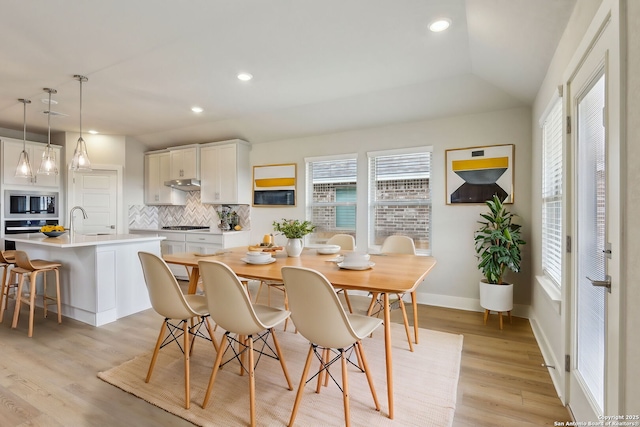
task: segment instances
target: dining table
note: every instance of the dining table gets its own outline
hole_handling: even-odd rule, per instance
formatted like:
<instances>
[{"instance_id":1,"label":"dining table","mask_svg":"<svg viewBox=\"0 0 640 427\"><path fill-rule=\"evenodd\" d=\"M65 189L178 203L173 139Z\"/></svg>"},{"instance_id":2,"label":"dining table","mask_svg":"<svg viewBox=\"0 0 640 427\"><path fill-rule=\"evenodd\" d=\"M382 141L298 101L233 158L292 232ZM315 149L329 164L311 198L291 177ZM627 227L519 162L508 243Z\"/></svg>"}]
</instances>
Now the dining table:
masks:
<instances>
[{"instance_id":1,"label":"dining table","mask_svg":"<svg viewBox=\"0 0 640 427\"><path fill-rule=\"evenodd\" d=\"M389 295L410 293L414 295L417 288L424 280L436 263L436 259L430 256L398 254L372 254L367 268L349 269L341 267L337 260L339 254L321 254L311 248L307 248L297 257L288 257L285 251L273 252L274 261L258 264L249 263L246 257L248 249L246 246L222 250L213 254L202 254L191 252L162 255L165 262L185 266L189 274L188 294L196 293L200 274L198 266L198 260L214 260L227 264L238 277L269 281L282 281L281 267L286 266L293 266L313 269L323 274L336 289L356 290L379 294L382 300L388 406L388 418L394 419L392 348L390 318L390 304ZM416 300L412 297L414 313L416 313ZM417 332L418 322L414 319L414 327ZM341 251L342 255L349 251Z\"/></svg>"}]
</instances>

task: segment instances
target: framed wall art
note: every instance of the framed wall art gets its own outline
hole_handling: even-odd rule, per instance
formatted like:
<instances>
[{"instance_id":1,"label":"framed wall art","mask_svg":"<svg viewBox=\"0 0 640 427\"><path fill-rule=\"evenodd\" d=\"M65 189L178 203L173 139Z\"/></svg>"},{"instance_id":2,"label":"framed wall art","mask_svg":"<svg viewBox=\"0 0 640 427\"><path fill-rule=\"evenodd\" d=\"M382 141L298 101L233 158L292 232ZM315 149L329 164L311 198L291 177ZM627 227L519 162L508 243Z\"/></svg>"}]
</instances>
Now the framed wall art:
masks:
<instances>
[{"instance_id":1,"label":"framed wall art","mask_svg":"<svg viewBox=\"0 0 640 427\"><path fill-rule=\"evenodd\" d=\"M296 206L296 188L297 168L297 164L278 164L274 165L253 166L253 206Z\"/></svg>"},{"instance_id":2,"label":"framed wall art","mask_svg":"<svg viewBox=\"0 0 640 427\"><path fill-rule=\"evenodd\" d=\"M514 144L499 145L446 150L445 154L446 168L446 190L447 204L482 203L492 198L495 193L505 203L513 203L514 195Z\"/></svg>"}]
</instances>

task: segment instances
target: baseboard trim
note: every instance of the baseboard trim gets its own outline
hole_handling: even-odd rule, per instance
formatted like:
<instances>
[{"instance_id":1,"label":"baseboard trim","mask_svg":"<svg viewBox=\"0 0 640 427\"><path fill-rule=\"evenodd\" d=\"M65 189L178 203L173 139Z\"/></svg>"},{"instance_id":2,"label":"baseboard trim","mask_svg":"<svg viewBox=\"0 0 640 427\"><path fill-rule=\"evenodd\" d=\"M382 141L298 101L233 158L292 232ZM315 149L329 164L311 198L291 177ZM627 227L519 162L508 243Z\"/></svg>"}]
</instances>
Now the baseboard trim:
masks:
<instances>
[{"instance_id":1,"label":"baseboard trim","mask_svg":"<svg viewBox=\"0 0 640 427\"><path fill-rule=\"evenodd\" d=\"M564 368L564 362L557 360L549 342L547 338L534 315L529 320L535 338L544 360L547 365L555 366L555 369L550 367L548 369L551 378L556 392L564 406L568 405L563 392L563 387L565 375Z\"/></svg>"}]
</instances>

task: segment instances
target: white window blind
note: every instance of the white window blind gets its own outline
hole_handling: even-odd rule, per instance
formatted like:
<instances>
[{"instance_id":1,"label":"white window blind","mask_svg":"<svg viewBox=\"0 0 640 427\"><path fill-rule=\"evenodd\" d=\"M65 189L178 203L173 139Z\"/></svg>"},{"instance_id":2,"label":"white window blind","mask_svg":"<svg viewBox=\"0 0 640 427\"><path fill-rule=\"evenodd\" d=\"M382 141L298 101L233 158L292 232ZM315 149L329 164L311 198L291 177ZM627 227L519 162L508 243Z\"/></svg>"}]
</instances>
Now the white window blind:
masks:
<instances>
[{"instance_id":1,"label":"white window blind","mask_svg":"<svg viewBox=\"0 0 640 427\"><path fill-rule=\"evenodd\" d=\"M542 159L542 267L545 274L560 287L562 272L562 243L563 167L562 132L562 105L561 98L558 98L543 120L542 131L542 146L543 150Z\"/></svg>"},{"instance_id":2,"label":"white window blind","mask_svg":"<svg viewBox=\"0 0 640 427\"><path fill-rule=\"evenodd\" d=\"M369 161L370 215L369 226L370 244L374 246L380 245L388 235L400 234L413 238L416 248L420 252L429 254L431 250L430 244L431 224L431 198L430 187L431 151L426 148L405 151L399 152L383 152L369 153Z\"/></svg>"},{"instance_id":3,"label":"white window blind","mask_svg":"<svg viewBox=\"0 0 640 427\"><path fill-rule=\"evenodd\" d=\"M349 234L355 237L356 225L356 209L357 199L356 194L357 166L357 159L355 155L347 157L332 157L307 159L306 163L307 175L307 217L316 227L316 231L309 236L308 243L323 243L336 233Z\"/></svg>"}]
</instances>

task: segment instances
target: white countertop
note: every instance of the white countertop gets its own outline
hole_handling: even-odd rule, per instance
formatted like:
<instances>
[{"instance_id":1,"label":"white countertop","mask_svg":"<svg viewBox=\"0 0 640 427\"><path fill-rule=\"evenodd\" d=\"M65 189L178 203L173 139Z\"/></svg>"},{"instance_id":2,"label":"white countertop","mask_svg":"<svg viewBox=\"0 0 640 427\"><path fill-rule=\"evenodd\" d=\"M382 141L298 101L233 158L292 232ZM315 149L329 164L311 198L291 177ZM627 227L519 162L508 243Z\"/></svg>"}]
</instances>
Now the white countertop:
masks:
<instances>
[{"instance_id":1,"label":"white countertop","mask_svg":"<svg viewBox=\"0 0 640 427\"><path fill-rule=\"evenodd\" d=\"M152 241L165 239L165 237L159 236L128 234L89 235L76 234L72 237L67 233L58 237L48 237L40 233L31 233L27 234L18 234L5 236L5 240L11 240L20 243L25 243L53 247L66 248L115 244L126 244L130 243Z\"/></svg>"},{"instance_id":2,"label":"white countertop","mask_svg":"<svg viewBox=\"0 0 640 427\"><path fill-rule=\"evenodd\" d=\"M171 230L167 229L147 228L129 228L129 231L135 233L136 231L147 232L177 233L200 234L208 234L206 235L215 234L234 234L246 232L250 231L249 229L235 230L222 231L218 229L211 228L210 230Z\"/></svg>"}]
</instances>

